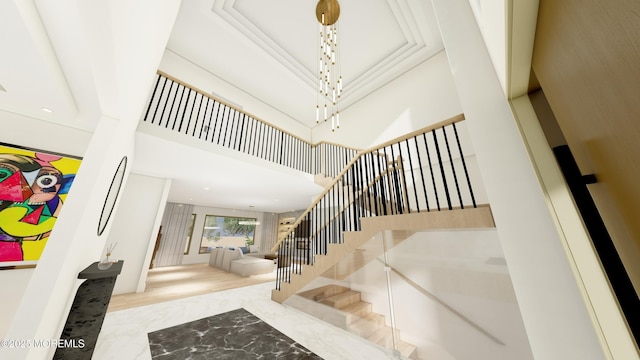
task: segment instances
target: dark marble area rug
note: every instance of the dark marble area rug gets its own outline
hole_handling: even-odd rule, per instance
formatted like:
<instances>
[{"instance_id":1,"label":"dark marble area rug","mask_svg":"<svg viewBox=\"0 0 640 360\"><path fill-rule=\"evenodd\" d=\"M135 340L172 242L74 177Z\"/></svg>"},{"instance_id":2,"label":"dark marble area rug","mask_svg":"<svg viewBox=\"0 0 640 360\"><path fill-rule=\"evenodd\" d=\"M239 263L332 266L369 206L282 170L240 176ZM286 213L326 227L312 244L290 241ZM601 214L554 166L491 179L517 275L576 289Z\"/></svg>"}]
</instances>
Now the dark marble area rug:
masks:
<instances>
[{"instance_id":1,"label":"dark marble area rug","mask_svg":"<svg viewBox=\"0 0 640 360\"><path fill-rule=\"evenodd\" d=\"M224 359L305 359L323 359L283 334L246 310L242 308L236 310L164 329L149 333L148 336L152 359L157 360L213 359L217 360Z\"/></svg>"}]
</instances>

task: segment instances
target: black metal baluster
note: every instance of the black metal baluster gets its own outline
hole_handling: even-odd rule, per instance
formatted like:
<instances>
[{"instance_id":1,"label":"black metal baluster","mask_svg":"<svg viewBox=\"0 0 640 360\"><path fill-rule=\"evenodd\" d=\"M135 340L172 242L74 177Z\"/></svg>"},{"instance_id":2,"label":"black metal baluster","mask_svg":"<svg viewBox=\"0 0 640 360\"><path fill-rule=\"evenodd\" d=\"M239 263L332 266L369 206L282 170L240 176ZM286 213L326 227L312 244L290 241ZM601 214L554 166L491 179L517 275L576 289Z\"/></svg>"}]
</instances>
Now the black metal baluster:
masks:
<instances>
[{"instance_id":1,"label":"black metal baluster","mask_svg":"<svg viewBox=\"0 0 640 360\"><path fill-rule=\"evenodd\" d=\"M251 145L253 141L253 130L254 120L250 115L247 119L247 135L244 140L245 140L241 151L247 154L251 154Z\"/></svg>"},{"instance_id":2,"label":"black metal baluster","mask_svg":"<svg viewBox=\"0 0 640 360\"><path fill-rule=\"evenodd\" d=\"M364 171L363 175L364 181L364 187L362 193L363 198L366 211L366 216L370 218L372 210L371 202L371 198L369 190L369 172L368 165L366 160L367 158L367 154L365 154L361 157L362 161L362 168Z\"/></svg>"},{"instance_id":3,"label":"black metal baluster","mask_svg":"<svg viewBox=\"0 0 640 360\"><path fill-rule=\"evenodd\" d=\"M429 203L427 194L425 178L424 179L423 167L421 161L420 151L417 139L417 136L414 137L414 141L416 148L416 152L418 160L418 162L420 170L420 177L423 187L423 191L425 198L426 205L427 211L428 213L430 210Z\"/></svg>"},{"instance_id":4,"label":"black metal baluster","mask_svg":"<svg viewBox=\"0 0 640 360\"><path fill-rule=\"evenodd\" d=\"M244 130L246 118L247 115L245 113L241 113L242 117L242 120L240 121L239 130L237 130L236 139L236 145L233 147L238 151L242 151L242 141L245 137L245 128Z\"/></svg>"},{"instance_id":5,"label":"black metal baluster","mask_svg":"<svg viewBox=\"0 0 640 360\"><path fill-rule=\"evenodd\" d=\"M395 155L393 148L393 143L389 146L392 160L392 166L393 170L391 174L392 183L392 190L394 194L394 200L396 211L396 213L401 214L403 213L402 204L401 190L399 187L399 182L397 176L398 176L397 172Z\"/></svg>"},{"instance_id":6,"label":"black metal baluster","mask_svg":"<svg viewBox=\"0 0 640 360\"><path fill-rule=\"evenodd\" d=\"M218 120L220 117L220 110L222 106L223 105L219 102L213 100L213 105L212 105L210 118L214 120L214 125L212 129L211 126L211 119L208 124L207 135L207 137L210 130L211 132L211 137L209 140L212 144L214 141ZM215 110L215 116L214 113L214 108Z\"/></svg>"},{"instance_id":7,"label":"black metal baluster","mask_svg":"<svg viewBox=\"0 0 640 360\"><path fill-rule=\"evenodd\" d=\"M441 209L439 201L439 197L436 184L434 171L433 171L428 144L427 142L426 133L423 133L423 137L425 145L428 163L429 163L429 167L431 175L434 192L436 200L436 203L438 211L442 210Z\"/></svg>"},{"instance_id":8,"label":"black metal baluster","mask_svg":"<svg viewBox=\"0 0 640 360\"><path fill-rule=\"evenodd\" d=\"M277 134L274 128L270 126L269 127L270 137L271 139L268 144L270 151L269 157L272 162L277 163L276 159L277 139Z\"/></svg>"},{"instance_id":9,"label":"black metal baluster","mask_svg":"<svg viewBox=\"0 0 640 360\"><path fill-rule=\"evenodd\" d=\"M186 87L183 87L183 96L185 90L188 90L187 97L184 103L182 114L178 128L178 133L180 133L182 128L187 111L189 100L191 96L192 90ZM176 115L176 121L177 123L177 118L178 112ZM175 127L175 122L174 125Z\"/></svg>"},{"instance_id":10,"label":"black metal baluster","mask_svg":"<svg viewBox=\"0 0 640 360\"><path fill-rule=\"evenodd\" d=\"M470 194L472 201L473 207L476 208L477 206L470 179L465 160L465 158L461 145L455 123L453 123L452 126L454 131L455 137L458 147L459 152L467 182Z\"/></svg>"},{"instance_id":11,"label":"black metal baluster","mask_svg":"<svg viewBox=\"0 0 640 360\"><path fill-rule=\"evenodd\" d=\"M375 216L380 216L379 208L378 203L377 187L377 183L376 179L377 177L375 169L374 160L374 154L372 153L368 153L369 162L369 166L371 170L372 178L371 187L372 191L370 192L370 196L372 196L373 204L373 209L371 209L375 212Z\"/></svg>"},{"instance_id":12,"label":"black metal baluster","mask_svg":"<svg viewBox=\"0 0 640 360\"><path fill-rule=\"evenodd\" d=\"M386 152L386 148L382 148L382 158L381 160L384 166L381 169L381 174L385 174L381 179L382 188L381 192L383 205L383 209L384 215L389 215L393 213L393 204L390 183L388 158Z\"/></svg>"},{"instance_id":13,"label":"black metal baluster","mask_svg":"<svg viewBox=\"0 0 640 360\"><path fill-rule=\"evenodd\" d=\"M231 123L229 127L229 122L227 125L224 136L223 146L227 146L227 147L231 148L231 142L233 138L234 134L234 127L236 123L236 116L238 115L238 111L233 108L229 111L233 111L233 115L229 115L229 120Z\"/></svg>"},{"instance_id":14,"label":"black metal baluster","mask_svg":"<svg viewBox=\"0 0 640 360\"><path fill-rule=\"evenodd\" d=\"M405 196L404 198L405 202L406 209L408 213L411 213L411 210L409 200L408 190L409 190L406 183L406 171L404 167L404 158L402 154L402 142L398 142L398 146L399 158L401 162L400 170L401 168L401 173L399 173L400 180L402 181L401 186L405 187L403 192ZM410 153L408 153L408 156L410 160ZM413 171L412 167L410 170Z\"/></svg>"},{"instance_id":15,"label":"black metal baluster","mask_svg":"<svg viewBox=\"0 0 640 360\"><path fill-rule=\"evenodd\" d=\"M283 157L282 161L284 165L288 167L289 165L289 156L291 152L290 143L291 145L291 137L287 134L283 132L282 133L282 139L284 152L283 153Z\"/></svg>"},{"instance_id":16,"label":"black metal baluster","mask_svg":"<svg viewBox=\"0 0 640 360\"><path fill-rule=\"evenodd\" d=\"M171 101L171 105L169 109L169 113L168 113L166 118L166 122L164 126L166 128L168 128L168 126L176 99L177 95L177 93L179 90L179 86L176 86L176 90L173 94L173 101ZM166 105L167 105L172 94L171 91L175 82L172 81L169 92L167 100L167 103L165 103L165 109L163 109L162 117L157 125L161 126L162 121L164 118L164 110L166 109Z\"/></svg>"},{"instance_id":17,"label":"black metal baluster","mask_svg":"<svg viewBox=\"0 0 640 360\"><path fill-rule=\"evenodd\" d=\"M209 105L209 104L212 100L208 98L207 99L205 106L205 109L203 117L203 120L200 127L200 130L198 138L200 139L202 138L202 134L205 126L205 121L208 119L210 125L211 117L210 117L207 116ZM208 134L209 125L207 125L207 132ZM205 141L207 137L205 132L205 134Z\"/></svg>"},{"instance_id":18,"label":"black metal baluster","mask_svg":"<svg viewBox=\"0 0 640 360\"><path fill-rule=\"evenodd\" d=\"M236 124L235 129L232 135L233 135L234 139L233 144L231 147L235 150L239 151L240 150L239 145L240 139L241 141L242 128L244 121L245 114L239 111L238 110L238 115Z\"/></svg>"},{"instance_id":19,"label":"black metal baluster","mask_svg":"<svg viewBox=\"0 0 640 360\"><path fill-rule=\"evenodd\" d=\"M464 209L464 206L458 181L456 171L454 165L452 156L449 145L448 139L445 128L443 125L442 130L444 137L447 151L451 166L451 168L458 197L461 209Z\"/></svg>"},{"instance_id":20,"label":"black metal baluster","mask_svg":"<svg viewBox=\"0 0 640 360\"><path fill-rule=\"evenodd\" d=\"M167 98L165 101L164 96L164 92L168 79L164 77L164 80L160 95L158 99L158 105L155 109L151 124L152 123L153 124L156 119L157 112L160 107L161 102L164 102L163 110L159 119L158 120L158 125L160 125L168 100L169 94L170 94L171 84L169 90L167 94Z\"/></svg>"},{"instance_id":21,"label":"black metal baluster","mask_svg":"<svg viewBox=\"0 0 640 360\"><path fill-rule=\"evenodd\" d=\"M147 118L154 99L158 89L159 84L161 77L158 73L158 77L150 100L146 112L145 111L144 121L147 121ZM158 107L159 106L156 106L155 111L157 111ZM161 99L162 94L161 92L160 97ZM153 125L153 118L151 122ZM155 113L154 111L154 115L155 117Z\"/></svg>"},{"instance_id":22,"label":"black metal baluster","mask_svg":"<svg viewBox=\"0 0 640 360\"><path fill-rule=\"evenodd\" d=\"M446 196L449 210L453 209L452 208L450 196L446 179L445 173L444 166L442 162L441 154L437 139L435 129L431 131L434 139L437 155L440 168Z\"/></svg>"},{"instance_id":23,"label":"black metal baluster","mask_svg":"<svg viewBox=\"0 0 640 360\"><path fill-rule=\"evenodd\" d=\"M182 92L180 96L180 100L179 100L177 109L176 110L175 116L173 117L173 121L171 129L174 130L179 116L180 110L183 105L183 101L185 90L186 92L186 87L181 85L179 86L182 87Z\"/></svg>"},{"instance_id":24,"label":"black metal baluster","mask_svg":"<svg viewBox=\"0 0 640 360\"><path fill-rule=\"evenodd\" d=\"M200 95L200 102L198 107L198 111L196 117L196 121L193 127L193 130L191 136L194 137L195 137L195 133L198 126L198 124L200 117L200 113L202 109L202 104L205 98L205 96L201 94ZM204 123L204 119L205 117L203 114L202 122L200 123Z\"/></svg>"},{"instance_id":25,"label":"black metal baluster","mask_svg":"<svg viewBox=\"0 0 640 360\"><path fill-rule=\"evenodd\" d=\"M221 103L220 102L220 106L224 108L223 109L222 114L219 119L220 121L220 127L218 130L218 136L216 142L216 144L220 144L220 138L222 137L223 131L223 124L225 121L225 119L228 119L227 110L229 109L229 107ZM228 124L228 120L226 121ZM218 119L217 117L216 122Z\"/></svg>"},{"instance_id":26,"label":"black metal baluster","mask_svg":"<svg viewBox=\"0 0 640 360\"><path fill-rule=\"evenodd\" d=\"M265 155L264 159L271 161L270 152L271 154L271 143L272 145L271 136L271 128L267 125L265 123L265 132L264 141Z\"/></svg>"}]
</instances>

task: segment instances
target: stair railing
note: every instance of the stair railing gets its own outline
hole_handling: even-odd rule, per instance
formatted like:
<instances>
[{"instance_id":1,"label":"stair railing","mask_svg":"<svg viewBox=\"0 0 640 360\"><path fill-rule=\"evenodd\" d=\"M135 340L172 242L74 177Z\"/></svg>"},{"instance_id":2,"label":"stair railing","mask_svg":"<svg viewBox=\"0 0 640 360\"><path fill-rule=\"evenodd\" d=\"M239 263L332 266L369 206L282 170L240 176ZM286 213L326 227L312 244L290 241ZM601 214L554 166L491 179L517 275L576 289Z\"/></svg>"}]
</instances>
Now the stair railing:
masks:
<instances>
[{"instance_id":1,"label":"stair railing","mask_svg":"<svg viewBox=\"0 0 640 360\"><path fill-rule=\"evenodd\" d=\"M164 72L158 71L158 76L151 93L148 105L143 118L143 122L174 131L204 141L222 146L278 164L311 174L325 174L325 176L334 176L358 153L356 149L326 142L314 144L287 131L271 124L243 110L236 106L172 77Z\"/></svg>"},{"instance_id":2,"label":"stair railing","mask_svg":"<svg viewBox=\"0 0 640 360\"><path fill-rule=\"evenodd\" d=\"M280 289L281 282L290 282L291 274L301 274L304 265L313 265L316 254L326 254L330 244L343 243L345 231L361 231L360 219L366 217L433 211L450 210L456 208L477 207L471 181L456 124L465 119L462 114L390 141L371 149L359 152L333 180L293 225L290 231L282 235L271 251L277 252L279 264L276 281L276 290Z\"/></svg>"}]
</instances>

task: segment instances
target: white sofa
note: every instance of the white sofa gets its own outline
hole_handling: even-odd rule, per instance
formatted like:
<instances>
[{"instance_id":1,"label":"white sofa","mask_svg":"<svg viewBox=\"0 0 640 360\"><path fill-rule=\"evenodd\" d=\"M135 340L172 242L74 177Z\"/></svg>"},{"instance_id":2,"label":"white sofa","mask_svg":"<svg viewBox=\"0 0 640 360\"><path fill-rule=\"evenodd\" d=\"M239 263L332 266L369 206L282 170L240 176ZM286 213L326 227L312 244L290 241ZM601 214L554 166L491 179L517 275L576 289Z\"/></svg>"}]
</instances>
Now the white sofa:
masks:
<instances>
[{"instance_id":1,"label":"white sofa","mask_svg":"<svg viewBox=\"0 0 640 360\"><path fill-rule=\"evenodd\" d=\"M245 256L240 248L220 247L211 249L209 265L225 271L234 273L244 277L249 276L273 272L275 268L274 261L251 256Z\"/></svg>"}]
</instances>

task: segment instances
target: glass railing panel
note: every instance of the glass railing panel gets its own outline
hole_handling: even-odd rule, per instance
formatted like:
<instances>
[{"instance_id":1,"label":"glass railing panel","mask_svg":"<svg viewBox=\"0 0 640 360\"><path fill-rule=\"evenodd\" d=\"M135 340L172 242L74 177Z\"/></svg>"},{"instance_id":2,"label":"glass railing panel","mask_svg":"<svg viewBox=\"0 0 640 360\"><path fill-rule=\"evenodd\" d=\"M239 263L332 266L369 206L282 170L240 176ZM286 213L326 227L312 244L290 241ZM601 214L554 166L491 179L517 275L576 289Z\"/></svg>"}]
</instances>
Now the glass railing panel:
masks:
<instances>
[{"instance_id":1,"label":"glass railing panel","mask_svg":"<svg viewBox=\"0 0 640 360\"><path fill-rule=\"evenodd\" d=\"M392 305L392 319L399 341L399 350L409 344L416 347L416 357L423 359L533 359L497 231L493 230L458 230L411 232L391 231L386 232L388 251L375 261L388 266L390 281L388 287L391 293Z\"/></svg>"},{"instance_id":2,"label":"glass railing panel","mask_svg":"<svg viewBox=\"0 0 640 360\"><path fill-rule=\"evenodd\" d=\"M408 357L394 351L398 348L398 342L394 335L392 324L392 305L384 263L378 260L384 257L386 246L384 242L385 233L378 233L327 271L306 286L294 296L290 297L285 304L352 333L385 349L393 356L399 359Z\"/></svg>"}]
</instances>

